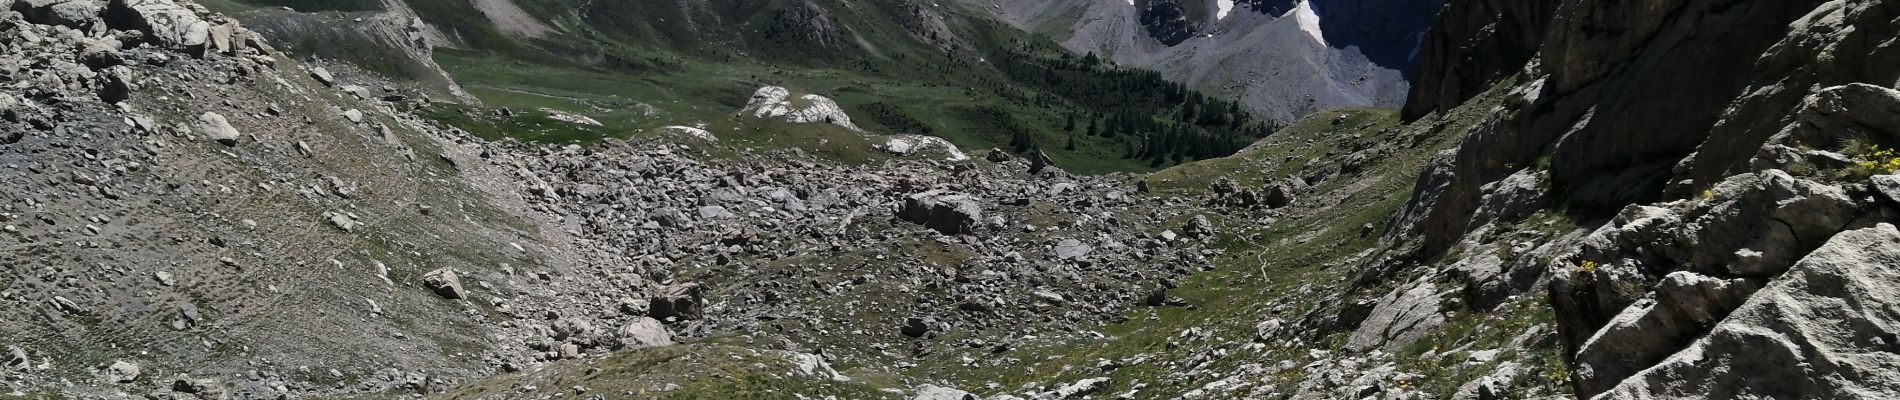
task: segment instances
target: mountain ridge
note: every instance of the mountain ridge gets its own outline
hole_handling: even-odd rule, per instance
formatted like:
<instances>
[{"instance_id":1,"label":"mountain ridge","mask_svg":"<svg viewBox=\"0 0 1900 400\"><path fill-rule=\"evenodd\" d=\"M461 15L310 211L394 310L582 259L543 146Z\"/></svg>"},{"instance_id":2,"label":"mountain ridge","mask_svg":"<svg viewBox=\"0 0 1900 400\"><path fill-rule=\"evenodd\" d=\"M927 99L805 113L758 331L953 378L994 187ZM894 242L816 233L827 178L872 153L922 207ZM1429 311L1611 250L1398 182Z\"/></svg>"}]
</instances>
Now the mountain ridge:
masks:
<instances>
[{"instance_id":1,"label":"mountain ridge","mask_svg":"<svg viewBox=\"0 0 1900 400\"><path fill-rule=\"evenodd\" d=\"M1240 106L1110 63L943 10L955 37L932 42L925 24L853 24L863 16L916 10L834 2L691 3L679 15L754 22L759 31L694 41L727 49L676 49L647 29L682 22L657 17L618 33L591 31L580 15L552 18L553 40L512 37L467 2L404 2L423 22L359 2L208 3L237 17L182 0L0 0L0 188L0 317L0 397L211 399L352 398L522 399L617 398L1085 399L1090 398L1891 398L1900 382L1889 338L1900 240L1900 69L1900 3L1872 1L1567 0L1557 4L1451 0L1424 42L1415 109L1337 108L1306 117L1221 157L1172 158L1148 172L1080 173L1093 156L1207 147L1185 127L1235 127ZM830 52L860 54L854 70L814 68ZM995 136L919 136L902 132L973 127ZM1089 135L1065 152L1036 134ZM529 15L560 16L556 3L515 2ZM1221 13L1210 3L1178 9L1188 21ZM691 11L692 4L768 4L760 9ZM891 77L972 77L953 87ZM484 104L453 98L458 86Z\"/></svg>"}]
</instances>

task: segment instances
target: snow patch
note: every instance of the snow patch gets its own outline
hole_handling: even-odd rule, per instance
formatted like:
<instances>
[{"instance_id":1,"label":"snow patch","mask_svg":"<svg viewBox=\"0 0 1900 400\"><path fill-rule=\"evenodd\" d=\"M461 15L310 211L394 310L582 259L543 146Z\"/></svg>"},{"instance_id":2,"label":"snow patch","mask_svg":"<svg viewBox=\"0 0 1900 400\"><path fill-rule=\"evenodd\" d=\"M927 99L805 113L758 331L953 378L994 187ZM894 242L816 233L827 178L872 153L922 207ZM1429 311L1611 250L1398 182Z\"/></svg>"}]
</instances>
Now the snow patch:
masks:
<instances>
[{"instance_id":1,"label":"snow patch","mask_svg":"<svg viewBox=\"0 0 1900 400\"><path fill-rule=\"evenodd\" d=\"M1330 46L1324 38L1321 23L1320 17L1314 10L1310 1L1306 0L1301 0L1293 12L1293 15L1300 28L1307 33L1322 45Z\"/></svg>"},{"instance_id":2,"label":"snow patch","mask_svg":"<svg viewBox=\"0 0 1900 400\"><path fill-rule=\"evenodd\" d=\"M1223 20L1227 17L1234 6L1234 0L1217 0L1217 16L1216 20Z\"/></svg>"}]
</instances>

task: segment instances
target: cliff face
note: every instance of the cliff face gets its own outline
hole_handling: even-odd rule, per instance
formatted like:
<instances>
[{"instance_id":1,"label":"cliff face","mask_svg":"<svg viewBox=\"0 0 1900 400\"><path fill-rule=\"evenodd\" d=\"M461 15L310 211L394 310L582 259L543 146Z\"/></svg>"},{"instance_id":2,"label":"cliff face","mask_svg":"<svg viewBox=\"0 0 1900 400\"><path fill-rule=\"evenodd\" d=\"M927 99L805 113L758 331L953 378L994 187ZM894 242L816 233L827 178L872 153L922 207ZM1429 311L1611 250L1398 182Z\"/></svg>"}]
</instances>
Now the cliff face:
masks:
<instances>
[{"instance_id":1,"label":"cliff face","mask_svg":"<svg viewBox=\"0 0 1900 400\"><path fill-rule=\"evenodd\" d=\"M1866 335L1878 333L1841 325L1840 320L1879 325L1892 316L1869 308L1832 306L1880 301L1877 291L1853 289L1859 280L1891 270L1893 204L1879 187L1895 178L1876 149L1900 144L1900 123L1882 114L1900 107L1900 43L1900 4L1880 1L1822 0L1758 2L1680 0L1521 2L1451 1L1425 42L1423 62L1404 117L1423 121L1490 88L1509 97L1488 120L1421 174L1412 201L1400 213L1388 242L1408 244L1407 255L1423 260L1480 249L1496 237L1497 205L1528 186L1564 207L1589 235L1551 245L1556 255L1524 273L1543 275L1579 396L1609 398L1701 396L1837 397L1887 393L1894 376L1865 345L1841 342L1820 331ZM1815 280L1845 281L1843 290L1817 288ZM1747 375L1773 376L1786 385L1754 383ZM1530 185L1514 183L1522 176L1539 177ZM1814 308L1838 315L1819 319Z\"/></svg>"},{"instance_id":2,"label":"cliff face","mask_svg":"<svg viewBox=\"0 0 1900 400\"><path fill-rule=\"evenodd\" d=\"M1497 76L1522 73L1530 83L1520 87L1522 108L1497 121L1495 128L1467 141L1446 167L1457 177L1435 202L1440 215L1423 220L1421 232L1455 233L1477 201L1479 187L1527 165L1548 164L1554 188L1566 192L1570 205L1600 213L1634 202L1685 196L1734 173L1788 122L1803 98L1822 88L1852 82L1893 82L1895 72L1874 66L1893 63L1885 52L1829 51L1843 47L1879 49L1885 5L1869 5L1859 20L1826 21L1817 13L1859 3L1801 2L1741 3L1686 1L1645 4L1639 9L1590 1L1571 1L1553 6L1500 6L1486 1L1452 2L1425 44L1426 60L1406 112L1412 118L1466 98ZM1540 61L1518 57L1531 49L1544 55ZM1473 15L1497 16L1487 20L1461 18ZM1822 35L1816 29L1843 29ZM1528 23L1549 21L1542 29ZM1431 240L1437 249L1449 243ZM1550 9L1551 17L1535 17Z\"/></svg>"},{"instance_id":3,"label":"cliff face","mask_svg":"<svg viewBox=\"0 0 1900 400\"><path fill-rule=\"evenodd\" d=\"M1480 0L1449 2L1438 15L1435 24L1424 36L1419 46L1418 66L1402 115L1408 120L1415 120L1431 112L1447 111L1482 91L1500 78L1515 73L1536 54L1556 7L1553 1Z\"/></svg>"}]
</instances>

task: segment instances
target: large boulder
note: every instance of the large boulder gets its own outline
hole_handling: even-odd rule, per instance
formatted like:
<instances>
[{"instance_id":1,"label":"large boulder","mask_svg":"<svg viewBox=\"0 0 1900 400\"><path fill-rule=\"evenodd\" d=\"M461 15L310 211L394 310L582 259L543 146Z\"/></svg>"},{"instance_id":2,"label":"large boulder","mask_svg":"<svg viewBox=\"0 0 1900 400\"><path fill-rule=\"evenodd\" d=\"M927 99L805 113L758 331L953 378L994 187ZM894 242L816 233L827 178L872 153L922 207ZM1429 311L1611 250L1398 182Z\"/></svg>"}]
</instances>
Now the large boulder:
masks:
<instances>
[{"instance_id":1,"label":"large boulder","mask_svg":"<svg viewBox=\"0 0 1900 400\"><path fill-rule=\"evenodd\" d=\"M918 387L912 400L979 400L979 397L971 393L956 389L929 384L925 384Z\"/></svg>"},{"instance_id":2,"label":"large boulder","mask_svg":"<svg viewBox=\"0 0 1900 400\"><path fill-rule=\"evenodd\" d=\"M1433 329L1447 321L1441 311L1444 295L1428 280L1418 280L1407 286L1399 288L1380 299L1368 316L1348 338L1347 348L1358 350L1383 349L1391 351L1401 348L1423 337Z\"/></svg>"},{"instance_id":3,"label":"large boulder","mask_svg":"<svg viewBox=\"0 0 1900 400\"><path fill-rule=\"evenodd\" d=\"M141 367L137 364L124 361L115 361L104 370L103 377L107 382L116 383L130 383L136 381L141 375Z\"/></svg>"},{"instance_id":4,"label":"large boulder","mask_svg":"<svg viewBox=\"0 0 1900 400\"><path fill-rule=\"evenodd\" d=\"M1893 203L1900 204L1900 175L1877 175L1870 178L1872 185L1877 192L1888 201Z\"/></svg>"},{"instance_id":5,"label":"large boulder","mask_svg":"<svg viewBox=\"0 0 1900 400\"><path fill-rule=\"evenodd\" d=\"M1305 181L1297 177L1287 177L1267 187L1261 200L1268 208L1279 208L1288 206L1296 199L1299 194L1308 188Z\"/></svg>"},{"instance_id":6,"label":"large boulder","mask_svg":"<svg viewBox=\"0 0 1900 400\"><path fill-rule=\"evenodd\" d=\"M1533 168L1526 168L1495 182L1481 186L1482 197L1469 225L1475 227L1494 222L1514 222L1542 209L1545 204L1544 175Z\"/></svg>"},{"instance_id":7,"label":"large boulder","mask_svg":"<svg viewBox=\"0 0 1900 400\"><path fill-rule=\"evenodd\" d=\"M907 134L888 136L883 144L875 146L894 155L909 156L921 153L936 153L940 155L947 161L962 161L971 159L952 143L939 137Z\"/></svg>"},{"instance_id":8,"label":"large boulder","mask_svg":"<svg viewBox=\"0 0 1900 400\"><path fill-rule=\"evenodd\" d=\"M154 44L167 49L180 50L202 49L210 40L211 24L203 19L195 10L172 0L114 0L113 9L123 11L115 14L110 22L115 28L143 31Z\"/></svg>"},{"instance_id":9,"label":"large boulder","mask_svg":"<svg viewBox=\"0 0 1900 400\"><path fill-rule=\"evenodd\" d=\"M467 299L467 293L460 282L459 275L450 268L444 267L424 274L422 281L425 287L440 296L449 299Z\"/></svg>"},{"instance_id":10,"label":"large boulder","mask_svg":"<svg viewBox=\"0 0 1900 400\"><path fill-rule=\"evenodd\" d=\"M1613 386L1599 398L1900 398L1900 355L1894 352L1894 326L1900 326L1900 280L1900 230L1887 223L1875 227L1839 233L1755 294L1687 348Z\"/></svg>"},{"instance_id":11,"label":"large boulder","mask_svg":"<svg viewBox=\"0 0 1900 400\"><path fill-rule=\"evenodd\" d=\"M1055 258L1061 260L1076 260L1081 259L1089 255L1095 248L1077 239L1068 238L1058 241L1051 250L1051 255Z\"/></svg>"},{"instance_id":12,"label":"large boulder","mask_svg":"<svg viewBox=\"0 0 1900 400\"><path fill-rule=\"evenodd\" d=\"M659 288L649 300L648 317L664 320L692 320L701 318L704 304L702 286L696 283L680 283Z\"/></svg>"},{"instance_id":13,"label":"large boulder","mask_svg":"<svg viewBox=\"0 0 1900 400\"><path fill-rule=\"evenodd\" d=\"M856 131L860 131L843 109L832 100L826 97L814 94L810 94L794 97L789 89L775 86L766 86L758 89L749 99L747 104L739 113L758 118L774 118L793 123L828 123Z\"/></svg>"},{"instance_id":14,"label":"large boulder","mask_svg":"<svg viewBox=\"0 0 1900 400\"><path fill-rule=\"evenodd\" d=\"M672 336L663 323L653 318L643 316L623 327L619 331L619 346L623 349L633 349L673 345Z\"/></svg>"},{"instance_id":15,"label":"large boulder","mask_svg":"<svg viewBox=\"0 0 1900 400\"><path fill-rule=\"evenodd\" d=\"M80 29L90 26L99 20L99 16L106 6L106 2L99 0L19 0L9 7L20 12L31 22L48 25L60 25Z\"/></svg>"},{"instance_id":16,"label":"large boulder","mask_svg":"<svg viewBox=\"0 0 1900 400\"><path fill-rule=\"evenodd\" d=\"M1567 343L1574 351L1626 308L1644 298L1672 271L1688 271L1710 276L1765 279L1779 275L1797 260L1854 220L1860 209L1841 187L1792 177L1779 170L1733 176L1706 193L1705 198L1647 206L1633 205L1583 239L1576 253L1552 262L1552 304Z\"/></svg>"},{"instance_id":17,"label":"large boulder","mask_svg":"<svg viewBox=\"0 0 1900 400\"><path fill-rule=\"evenodd\" d=\"M1844 132L1854 132L1864 134L1887 143L1900 142L1900 90L1863 83L1854 83L1846 85L1825 88L1808 98L1799 119L1814 129L1806 130L1812 136L1837 136ZM1805 142L1822 142L1810 136Z\"/></svg>"},{"instance_id":18,"label":"large boulder","mask_svg":"<svg viewBox=\"0 0 1900 400\"><path fill-rule=\"evenodd\" d=\"M206 112L200 116L197 128L206 137L226 146L235 146L241 135L237 129L231 125L225 117L215 112Z\"/></svg>"},{"instance_id":19,"label":"large boulder","mask_svg":"<svg viewBox=\"0 0 1900 400\"><path fill-rule=\"evenodd\" d=\"M1257 191L1241 187L1237 181L1227 177L1223 177L1215 180L1209 187L1210 195L1209 204L1215 206L1250 208L1262 204L1261 196Z\"/></svg>"},{"instance_id":20,"label":"large boulder","mask_svg":"<svg viewBox=\"0 0 1900 400\"><path fill-rule=\"evenodd\" d=\"M980 223L982 211L980 204L976 198L967 194L938 190L933 190L915 194L908 197L896 214L904 220L923 225L944 234L954 235L973 232Z\"/></svg>"},{"instance_id":21,"label":"large boulder","mask_svg":"<svg viewBox=\"0 0 1900 400\"><path fill-rule=\"evenodd\" d=\"M1574 359L1574 383L1580 392L1597 394L1643 368L1665 358L1702 333L1704 328L1721 319L1747 299L1759 287L1745 278L1720 279L1685 271L1678 271L1667 276L1658 285L1654 299L1645 299L1626 308L1580 347Z\"/></svg>"}]
</instances>

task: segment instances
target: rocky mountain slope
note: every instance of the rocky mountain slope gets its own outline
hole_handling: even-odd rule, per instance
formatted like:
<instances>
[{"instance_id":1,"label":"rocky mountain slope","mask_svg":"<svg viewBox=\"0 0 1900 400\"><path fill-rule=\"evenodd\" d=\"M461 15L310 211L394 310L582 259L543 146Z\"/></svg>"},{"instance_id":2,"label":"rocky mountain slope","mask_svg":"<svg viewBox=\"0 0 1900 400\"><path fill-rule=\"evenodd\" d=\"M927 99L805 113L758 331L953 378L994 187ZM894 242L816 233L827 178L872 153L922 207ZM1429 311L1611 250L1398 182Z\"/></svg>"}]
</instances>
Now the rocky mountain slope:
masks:
<instances>
[{"instance_id":1,"label":"rocky mountain slope","mask_svg":"<svg viewBox=\"0 0 1900 400\"><path fill-rule=\"evenodd\" d=\"M1405 110L1342 109L1319 112L1233 154L1141 174L1074 175L1044 152L977 151L940 139L875 131L843 95L761 84L706 103L723 107L698 118L641 124L559 109L566 103L638 108L595 98L535 108L463 105L448 91L473 72L430 45L446 73L411 75L285 49L299 46L196 4L177 0L0 0L0 236L8 238L0 278L0 398L793 398L905 399L1264 398L1895 398L1893 282L1900 267L1900 89L1900 4L1866 0L1760 2L1567 0L1557 4L1451 0L1425 41L1419 81ZM424 23L390 32L474 44L483 34ZM383 5L330 3L329 24L389 12Z\"/></svg>"},{"instance_id":2,"label":"rocky mountain slope","mask_svg":"<svg viewBox=\"0 0 1900 400\"><path fill-rule=\"evenodd\" d=\"M1098 54L1117 63L1160 71L1170 79L1242 100L1248 107L1282 121L1293 121L1319 111L1340 107L1371 107L1396 108L1404 104L1420 41L1442 2L1430 0L1386 0L1382 1L1270 0L1264 1L1190 0L1066 1L969 0L964 3L990 12L1024 29L1052 36L1073 52Z\"/></svg>"},{"instance_id":3,"label":"rocky mountain slope","mask_svg":"<svg viewBox=\"0 0 1900 400\"><path fill-rule=\"evenodd\" d=\"M189 2L126 0L83 3L17 3L5 14L6 106L9 260L5 335L7 389L17 396L267 398L436 392L481 377L571 359L763 328L817 332L884 326L903 335L862 335L873 345L810 347L811 335L769 336L782 350L752 355L816 371L824 364L910 351L905 337L935 337L948 326L1020 330L982 315L1046 318L1039 326L1058 331L1107 318L1154 290L1151 284L1200 269L1207 255L1193 238L1211 235L1211 225L1105 178L1069 175L1040 157L1021 161L995 150L981 163L942 164L943 147L900 161L882 153L901 141L824 128L813 149L747 150L776 138L752 139L747 129L781 135L803 129L793 123L842 121L736 117L715 134L674 135L672 130L589 146L492 142L419 116L428 84L386 81L348 64L308 64L294 60L240 24ZM835 304L839 291L886 295ZM1034 279L1045 283L1035 290L1000 283ZM788 115L817 114L791 100ZM1154 226L1179 226L1180 234L1151 231ZM830 99L806 95L802 101L831 105ZM1132 269L1134 260L1166 270Z\"/></svg>"},{"instance_id":4,"label":"rocky mountain slope","mask_svg":"<svg viewBox=\"0 0 1900 400\"><path fill-rule=\"evenodd\" d=\"M219 1L219 8L300 55L356 64L391 78L434 83L440 95L488 108L549 109L611 123L579 135L550 135L541 141L556 143L699 123L726 117L760 86L784 87L834 98L840 110L857 115L862 129L879 133L935 136L969 148L1001 147L1023 155L1039 151L1077 172L1146 171L1193 160L1224 156L1271 132L1276 123L1246 111L1232 101L1200 93L1149 72L1084 60L1047 41L960 7L917 1L878 2L749 0L595 2L568 0L403 0L357 9L321 2L294 2L288 10L262 0Z\"/></svg>"}]
</instances>

